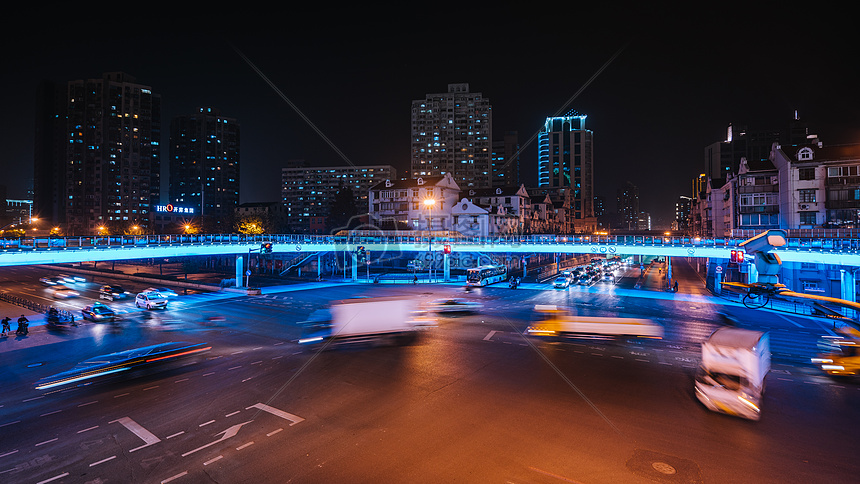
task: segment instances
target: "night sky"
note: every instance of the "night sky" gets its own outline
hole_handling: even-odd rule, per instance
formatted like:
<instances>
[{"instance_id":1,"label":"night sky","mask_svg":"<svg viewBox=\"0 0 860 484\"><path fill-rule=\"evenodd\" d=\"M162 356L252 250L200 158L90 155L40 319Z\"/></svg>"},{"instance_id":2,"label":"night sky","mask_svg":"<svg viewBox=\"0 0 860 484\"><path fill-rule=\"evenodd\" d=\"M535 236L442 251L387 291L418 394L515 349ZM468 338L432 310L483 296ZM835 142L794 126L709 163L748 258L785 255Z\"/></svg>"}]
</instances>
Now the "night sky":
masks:
<instances>
[{"instance_id":1,"label":"night sky","mask_svg":"<svg viewBox=\"0 0 860 484\"><path fill-rule=\"evenodd\" d=\"M125 71L163 96L163 161L168 159L167 135L171 116L191 113L199 106L214 106L241 124L241 202L279 200L280 169L288 159L304 159L316 166L391 164L404 176L409 168L410 102L429 93L445 92L449 83L466 82L492 102L494 134L516 129L524 148L520 169L527 186L536 181L536 142L530 142L547 117L573 109L588 116L587 126L594 131L595 192L607 198L608 209L615 210L615 189L628 180L639 186L642 206L656 223L668 224L678 195L690 195L690 180L702 170L705 145L724 139L728 124L784 130L796 109L826 145L860 142L860 97L858 93L857 34L847 12L817 10L769 12L746 5L727 11L692 3L688 12L651 5L632 8L613 2L610 7L558 6L550 2L484 9L446 3L391 9L356 6L320 9L314 7L259 9L215 3L200 4L201 14L174 13L173 4L135 4L137 9L108 3L112 15L98 14L101 3L78 5L45 3L5 19L3 31L2 107L0 161L9 198L20 198L32 173L35 92L39 80L65 81L100 77L103 71ZM304 116L300 116L262 77L262 73ZM306 122L306 118L335 145L334 149Z\"/></svg>"}]
</instances>

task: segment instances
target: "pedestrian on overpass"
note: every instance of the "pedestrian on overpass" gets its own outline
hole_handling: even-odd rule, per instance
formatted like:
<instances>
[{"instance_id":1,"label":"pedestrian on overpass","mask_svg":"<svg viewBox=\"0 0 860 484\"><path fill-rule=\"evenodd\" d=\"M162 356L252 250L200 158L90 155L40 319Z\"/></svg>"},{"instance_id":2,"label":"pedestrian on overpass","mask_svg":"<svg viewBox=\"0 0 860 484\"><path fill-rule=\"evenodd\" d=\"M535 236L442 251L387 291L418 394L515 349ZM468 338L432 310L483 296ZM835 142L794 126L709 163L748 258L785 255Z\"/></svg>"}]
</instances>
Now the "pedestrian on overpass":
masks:
<instances>
[{"instance_id":1,"label":"pedestrian on overpass","mask_svg":"<svg viewBox=\"0 0 860 484\"><path fill-rule=\"evenodd\" d=\"M2 335L5 336L7 332L11 332L10 323L10 319L8 316L2 319Z\"/></svg>"}]
</instances>

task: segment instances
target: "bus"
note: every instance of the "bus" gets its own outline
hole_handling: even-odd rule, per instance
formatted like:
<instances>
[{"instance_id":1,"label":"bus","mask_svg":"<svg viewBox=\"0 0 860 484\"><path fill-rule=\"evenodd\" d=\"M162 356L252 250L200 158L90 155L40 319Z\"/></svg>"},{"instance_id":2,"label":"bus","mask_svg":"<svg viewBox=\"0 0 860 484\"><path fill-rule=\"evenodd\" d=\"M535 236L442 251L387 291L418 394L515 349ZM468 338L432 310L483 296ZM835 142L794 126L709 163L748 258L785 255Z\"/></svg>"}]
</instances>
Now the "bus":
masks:
<instances>
[{"instance_id":1,"label":"bus","mask_svg":"<svg viewBox=\"0 0 860 484\"><path fill-rule=\"evenodd\" d=\"M467 269L467 286L483 286L507 280L507 267L504 265L486 265L475 268Z\"/></svg>"}]
</instances>

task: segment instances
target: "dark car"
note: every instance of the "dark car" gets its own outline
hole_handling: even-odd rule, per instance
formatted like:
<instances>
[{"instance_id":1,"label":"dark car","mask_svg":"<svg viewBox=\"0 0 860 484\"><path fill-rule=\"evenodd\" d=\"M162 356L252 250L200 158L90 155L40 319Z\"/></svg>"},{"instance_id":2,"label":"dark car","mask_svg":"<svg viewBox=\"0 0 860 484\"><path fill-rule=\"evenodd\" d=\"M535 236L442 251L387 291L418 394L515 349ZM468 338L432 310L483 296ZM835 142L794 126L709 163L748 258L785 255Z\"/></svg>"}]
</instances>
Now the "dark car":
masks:
<instances>
[{"instance_id":1,"label":"dark car","mask_svg":"<svg viewBox=\"0 0 860 484\"><path fill-rule=\"evenodd\" d=\"M109 306L99 303L95 303L82 308L82 319L89 320L94 322L109 321L113 321L117 318L115 313Z\"/></svg>"},{"instance_id":2,"label":"dark car","mask_svg":"<svg viewBox=\"0 0 860 484\"><path fill-rule=\"evenodd\" d=\"M100 288L99 293L99 299L106 299L110 301L113 301L117 299L123 299L128 297L129 293L122 288L121 286L117 285L105 285Z\"/></svg>"}]
</instances>

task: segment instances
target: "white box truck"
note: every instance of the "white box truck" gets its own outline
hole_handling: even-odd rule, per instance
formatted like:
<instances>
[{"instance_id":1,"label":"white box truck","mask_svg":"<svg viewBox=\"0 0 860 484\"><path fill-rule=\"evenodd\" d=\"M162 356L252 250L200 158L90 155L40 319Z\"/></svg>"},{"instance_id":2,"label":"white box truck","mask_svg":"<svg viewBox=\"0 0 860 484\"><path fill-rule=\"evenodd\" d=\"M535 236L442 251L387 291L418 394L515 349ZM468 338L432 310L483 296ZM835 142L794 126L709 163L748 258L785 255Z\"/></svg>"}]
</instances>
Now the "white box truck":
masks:
<instances>
[{"instance_id":1,"label":"white box truck","mask_svg":"<svg viewBox=\"0 0 860 484\"><path fill-rule=\"evenodd\" d=\"M418 301L409 297L351 298L333 302L327 310L316 311L303 323L302 334L298 344L319 344L330 340L334 342L365 342L406 343L413 341L417 335L417 331L433 326L433 321L420 311Z\"/></svg>"},{"instance_id":2,"label":"white box truck","mask_svg":"<svg viewBox=\"0 0 860 484\"><path fill-rule=\"evenodd\" d=\"M695 380L695 395L710 410L753 420L760 419L761 404L765 385L765 378L770 368L769 333L728 327L723 327L715 331L702 345L702 358Z\"/></svg>"},{"instance_id":3,"label":"white box truck","mask_svg":"<svg viewBox=\"0 0 860 484\"><path fill-rule=\"evenodd\" d=\"M648 319L636 318L585 316L573 315L567 308L551 305L535 305L535 319L525 331L526 336L543 337L599 337L603 338L618 337L662 338L664 333L662 326Z\"/></svg>"}]
</instances>

